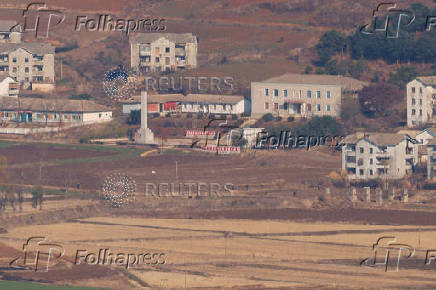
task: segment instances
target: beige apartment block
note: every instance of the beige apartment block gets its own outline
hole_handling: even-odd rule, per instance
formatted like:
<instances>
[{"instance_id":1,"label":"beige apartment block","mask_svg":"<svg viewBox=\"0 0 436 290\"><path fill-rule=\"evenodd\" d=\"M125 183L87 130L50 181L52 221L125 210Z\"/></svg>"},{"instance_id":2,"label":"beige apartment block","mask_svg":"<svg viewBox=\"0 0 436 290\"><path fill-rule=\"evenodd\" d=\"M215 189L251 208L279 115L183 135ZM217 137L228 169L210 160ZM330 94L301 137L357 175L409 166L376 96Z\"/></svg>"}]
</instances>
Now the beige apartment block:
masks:
<instances>
[{"instance_id":1,"label":"beige apartment block","mask_svg":"<svg viewBox=\"0 0 436 290\"><path fill-rule=\"evenodd\" d=\"M0 43L21 43L21 33L16 26L18 24L16 21L4 20L0 20Z\"/></svg>"},{"instance_id":2,"label":"beige apartment block","mask_svg":"<svg viewBox=\"0 0 436 290\"><path fill-rule=\"evenodd\" d=\"M22 83L54 83L55 74L54 71L54 62L55 48L49 44L41 43L0 43L0 72L5 72Z\"/></svg>"},{"instance_id":3,"label":"beige apartment block","mask_svg":"<svg viewBox=\"0 0 436 290\"><path fill-rule=\"evenodd\" d=\"M131 35L130 39L131 51L131 67L137 71L150 72L176 71L182 69L188 69L197 67L197 37L189 33L180 34L172 33L139 33Z\"/></svg>"},{"instance_id":4,"label":"beige apartment block","mask_svg":"<svg viewBox=\"0 0 436 290\"><path fill-rule=\"evenodd\" d=\"M399 179L404 178L407 174L411 174L418 162L418 145L408 142L407 135L387 133L356 133L346 137L343 142L342 153L342 169L349 179L365 180L381 178L382 179Z\"/></svg>"},{"instance_id":5,"label":"beige apartment block","mask_svg":"<svg viewBox=\"0 0 436 290\"><path fill-rule=\"evenodd\" d=\"M325 75L285 74L282 76L271 78L261 82L253 82L251 86L252 110L252 116L257 118L262 116L267 113L271 113L275 116L289 117L287 116L302 117L325 116L340 117L342 96L344 92L348 91L354 94L363 88L367 83L348 77Z\"/></svg>"},{"instance_id":6,"label":"beige apartment block","mask_svg":"<svg viewBox=\"0 0 436 290\"><path fill-rule=\"evenodd\" d=\"M436 119L436 76L429 76L425 77L418 77L412 81L407 84L407 123L408 127L418 127L424 125L428 123L435 123Z\"/></svg>"}]
</instances>

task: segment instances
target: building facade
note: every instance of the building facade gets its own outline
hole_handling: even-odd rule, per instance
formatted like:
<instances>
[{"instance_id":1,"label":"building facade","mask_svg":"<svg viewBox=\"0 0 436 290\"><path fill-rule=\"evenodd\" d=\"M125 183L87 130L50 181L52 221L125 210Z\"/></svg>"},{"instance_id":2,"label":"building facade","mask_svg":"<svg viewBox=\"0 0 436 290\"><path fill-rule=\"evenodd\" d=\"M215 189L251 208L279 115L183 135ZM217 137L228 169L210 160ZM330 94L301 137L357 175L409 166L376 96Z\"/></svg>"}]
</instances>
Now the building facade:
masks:
<instances>
[{"instance_id":1,"label":"building facade","mask_svg":"<svg viewBox=\"0 0 436 290\"><path fill-rule=\"evenodd\" d=\"M54 67L54 59L55 51L54 47L49 44L41 43L21 43L17 44L11 43L0 43L0 72L4 72L7 73L21 83L25 83L29 84L34 83L54 83L55 78Z\"/></svg>"},{"instance_id":2,"label":"building facade","mask_svg":"<svg viewBox=\"0 0 436 290\"><path fill-rule=\"evenodd\" d=\"M18 97L19 91L19 84L12 78L6 74L0 74L0 98L3 97Z\"/></svg>"},{"instance_id":3,"label":"building facade","mask_svg":"<svg viewBox=\"0 0 436 290\"><path fill-rule=\"evenodd\" d=\"M0 20L0 43L21 43L21 33L18 29L17 24L19 24L15 21L5 20Z\"/></svg>"},{"instance_id":4,"label":"building facade","mask_svg":"<svg viewBox=\"0 0 436 290\"><path fill-rule=\"evenodd\" d=\"M0 100L0 120L12 122L35 123L44 123L48 124L59 123L76 123L89 124L110 121L112 118L112 111L108 108L91 101L83 100L50 100L31 98L17 98L5 97Z\"/></svg>"},{"instance_id":5,"label":"building facade","mask_svg":"<svg viewBox=\"0 0 436 290\"><path fill-rule=\"evenodd\" d=\"M193 68L197 67L197 37L189 33L180 34L172 33L140 33L132 35L130 38L131 54L131 67L137 71L151 72L176 71L176 70Z\"/></svg>"},{"instance_id":6,"label":"building facade","mask_svg":"<svg viewBox=\"0 0 436 290\"><path fill-rule=\"evenodd\" d=\"M287 117L287 116L302 117L325 116L335 117L340 116L342 96L344 91L351 91L355 92L363 88L366 83L351 78L326 75L312 75L286 74L281 76L269 79L262 82L253 82L251 85L252 116L258 118L268 113L278 116Z\"/></svg>"},{"instance_id":7,"label":"building facade","mask_svg":"<svg viewBox=\"0 0 436 290\"><path fill-rule=\"evenodd\" d=\"M436 76L429 76L427 77L418 77L412 81L407 84L407 95L406 99L407 103L407 123L408 127L416 127L424 125L427 123L434 123L436 115Z\"/></svg>"},{"instance_id":8,"label":"building facade","mask_svg":"<svg viewBox=\"0 0 436 290\"><path fill-rule=\"evenodd\" d=\"M342 169L349 179L365 180L372 179L399 179L403 178L407 175L412 173L418 161L417 145L408 142L406 135L385 133L356 133L345 138L342 150Z\"/></svg>"}]
</instances>

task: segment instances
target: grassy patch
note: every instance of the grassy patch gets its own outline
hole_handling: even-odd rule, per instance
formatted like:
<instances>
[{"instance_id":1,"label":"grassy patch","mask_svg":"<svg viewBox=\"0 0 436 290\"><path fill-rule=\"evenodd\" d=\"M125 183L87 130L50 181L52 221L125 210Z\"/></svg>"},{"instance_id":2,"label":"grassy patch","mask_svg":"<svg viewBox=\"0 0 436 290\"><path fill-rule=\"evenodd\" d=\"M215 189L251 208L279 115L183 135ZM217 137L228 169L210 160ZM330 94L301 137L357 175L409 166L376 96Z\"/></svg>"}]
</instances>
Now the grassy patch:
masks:
<instances>
[{"instance_id":1,"label":"grassy patch","mask_svg":"<svg viewBox=\"0 0 436 290\"><path fill-rule=\"evenodd\" d=\"M87 290L106 289L104 288L96 288L84 287L80 287L61 285L53 285L41 284L25 282L17 282L1 281L0 284L0 289L17 290L25 289L40 290Z\"/></svg>"}]
</instances>

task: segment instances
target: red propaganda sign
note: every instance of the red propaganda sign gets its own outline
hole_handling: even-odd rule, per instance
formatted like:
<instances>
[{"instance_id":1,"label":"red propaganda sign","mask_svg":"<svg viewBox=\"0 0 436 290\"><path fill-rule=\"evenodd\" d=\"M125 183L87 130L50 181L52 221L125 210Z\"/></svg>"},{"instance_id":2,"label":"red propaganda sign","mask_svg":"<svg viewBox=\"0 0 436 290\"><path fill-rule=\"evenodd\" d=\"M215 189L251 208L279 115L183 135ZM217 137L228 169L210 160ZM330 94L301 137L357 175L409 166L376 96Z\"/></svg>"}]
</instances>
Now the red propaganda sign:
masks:
<instances>
[{"instance_id":1,"label":"red propaganda sign","mask_svg":"<svg viewBox=\"0 0 436 290\"><path fill-rule=\"evenodd\" d=\"M240 153L240 147L232 146L225 146L207 145L209 146L205 146L201 147L202 150L207 151L222 153Z\"/></svg>"},{"instance_id":2,"label":"red propaganda sign","mask_svg":"<svg viewBox=\"0 0 436 290\"><path fill-rule=\"evenodd\" d=\"M187 130L186 132L186 136L213 136L213 138L216 134L216 132L215 131L211 131L195 130Z\"/></svg>"}]
</instances>

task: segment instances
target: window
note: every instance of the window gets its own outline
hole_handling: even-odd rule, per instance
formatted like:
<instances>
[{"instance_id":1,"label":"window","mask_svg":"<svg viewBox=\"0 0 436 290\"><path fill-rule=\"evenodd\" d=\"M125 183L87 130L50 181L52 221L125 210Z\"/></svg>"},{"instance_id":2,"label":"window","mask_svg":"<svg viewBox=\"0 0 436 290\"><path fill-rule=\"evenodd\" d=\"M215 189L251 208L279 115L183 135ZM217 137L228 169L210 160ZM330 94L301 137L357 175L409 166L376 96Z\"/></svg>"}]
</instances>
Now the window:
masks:
<instances>
[{"instance_id":1,"label":"window","mask_svg":"<svg viewBox=\"0 0 436 290\"><path fill-rule=\"evenodd\" d=\"M36 115L37 119L40 119L41 117L40 113L37 113Z\"/></svg>"},{"instance_id":2,"label":"window","mask_svg":"<svg viewBox=\"0 0 436 290\"><path fill-rule=\"evenodd\" d=\"M317 104L317 111L321 111L321 105L319 104Z\"/></svg>"},{"instance_id":3,"label":"window","mask_svg":"<svg viewBox=\"0 0 436 290\"><path fill-rule=\"evenodd\" d=\"M373 170L371 169L370 168L369 172L372 177L373 174Z\"/></svg>"},{"instance_id":4,"label":"window","mask_svg":"<svg viewBox=\"0 0 436 290\"><path fill-rule=\"evenodd\" d=\"M29 72L29 68L27 67L25 67L25 73L28 73Z\"/></svg>"},{"instance_id":5,"label":"window","mask_svg":"<svg viewBox=\"0 0 436 290\"><path fill-rule=\"evenodd\" d=\"M420 87L419 90L419 91L422 96L423 91L422 87Z\"/></svg>"},{"instance_id":6,"label":"window","mask_svg":"<svg viewBox=\"0 0 436 290\"><path fill-rule=\"evenodd\" d=\"M420 101L420 105L424 104L423 103L421 98L419 101Z\"/></svg>"},{"instance_id":7,"label":"window","mask_svg":"<svg viewBox=\"0 0 436 290\"><path fill-rule=\"evenodd\" d=\"M223 108L224 112L226 109L226 105L224 103Z\"/></svg>"},{"instance_id":8,"label":"window","mask_svg":"<svg viewBox=\"0 0 436 290\"><path fill-rule=\"evenodd\" d=\"M361 152L363 155L364 151L364 148L363 147L359 147L360 154Z\"/></svg>"},{"instance_id":9,"label":"window","mask_svg":"<svg viewBox=\"0 0 436 290\"><path fill-rule=\"evenodd\" d=\"M17 72L17 67L13 67L12 71L15 73Z\"/></svg>"},{"instance_id":10,"label":"window","mask_svg":"<svg viewBox=\"0 0 436 290\"><path fill-rule=\"evenodd\" d=\"M265 96L269 96L269 89L265 89Z\"/></svg>"},{"instance_id":11,"label":"window","mask_svg":"<svg viewBox=\"0 0 436 290\"><path fill-rule=\"evenodd\" d=\"M288 97L288 91L287 90L283 90L283 93L284 97Z\"/></svg>"},{"instance_id":12,"label":"window","mask_svg":"<svg viewBox=\"0 0 436 290\"><path fill-rule=\"evenodd\" d=\"M27 64L29 61L29 60L26 56L25 61Z\"/></svg>"},{"instance_id":13,"label":"window","mask_svg":"<svg viewBox=\"0 0 436 290\"><path fill-rule=\"evenodd\" d=\"M416 115L416 113L415 109L412 109L412 115Z\"/></svg>"},{"instance_id":14,"label":"window","mask_svg":"<svg viewBox=\"0 0 436 290\"><path fill-rule=\"evenodd\" d=\"M278 89L274 89L274 96L277 97L278 97Z\"/></svg>"},{"instance_id":15,"label":"window","mask_svg":"<svg viewBox=\"0 0 436 290\"><path fill-rule=\"evenodd\" d=\"M327 91L327 98L329 98L330 100L331 96L331 92L329 91Z\"/></svg>"},{"instance_id":16,"label":"window","mask_svg":"<svg viewBox=\"0 0 436 290\"><path fill-rule=\"evenodd\" d=\"M307 111L310 112L311 112L311 104L307 104Z\"/></svg>"},{"instance_id":17,"label":"window","mask_svg":"<svg viewBox=\"0 0 436 290\"><path fill-rule=\"evenodd\" d=\"M284 107L283 105L284 110L288 110L288 103L284 103Z\"/></svg>"},{"instance_id":18,"label":"window","mask_svg":"<svg viewBox=\"0 0 436 290\"><path fill-rule=\"evenodd\" d=\"M321 98L321 92L319 91L317 91L317 98Z\"/></svg>"},{"instance_id":19,"label":"window","mask_svg":"<svg viewBox=\"0 0 436 290\"><path fill-rule=\"evenodd\" d=\"M412 98L412 105L415 105L416 103L416 102L415 98Z\"/></svg>"},{"instance_id":20,"label":"window","mask_svg":"<svg viewBox=\"0 0 436 290\"><path fill-rule=\"evenodd\" d=\"M265 102L265 110L269 110L269 103L267 102Z\"/></svg>"},{"instance_id":21,"label":"window","mask_svg":"<svg viewBox=\"0 0 436 290\"><path fill-rule=\"evenodd\" d=\"M103 117L102 116L101 112L100 114L99 112L99 118Z\"/></svg>"},{"instance_id":22,"label":"window","mask_svg":"<svg viewBox=\"0 0 436 290\"><path fill-rule=\"evenodd\" d=\"M373 154L373 148L370 148L370 154ZM371 162L371 164L372 164L372 163Z\"/></svg>"},{"instance_id":23,"label":"window","mask_svg":"<svg viewBox=\"0 0 436 290\"><path fill-rule=\"evenodd\" d=\"M414 95L415 92L415 87L412 87L411 90Z\"/></svg>"},{"instance_id":24,"label":"window","mask_svg":"<svg viewBox=\"0 0 436 290\"><path fill-rule=\"evenodd\" d=\"M311 98L311 92L309 89L307 92L307 97L310 98Z\"/></svg>"},{"instance_id":25,"label":"window","mask_svg":"<svg viewBox=\"0 0 436 290\"><path fill-rule=\"evenodd\" d=\"M360 169L359 172L360 175L364 175L364 170L362 169Z\"/></svg>"},{"instance_id":26,"label":"window","mask_svg":"<svg viewBox=\"0 0 436 290\"><path fill-rule=\"evenodd\" d=\"M422 109L419 110L419 115L422 116Z\"/></svg>"},{"instance_id":27,"label":"window","mask_svg":"<svg viewBox=\"0 0 436 290\"><path fill-rule=\"evenodd\" d=\"M370 165L373 165L373 159L370 159Z\"/></svg>"},{"instance_id":28,"label":"window","mask_svg":"<svg viewBox=\"0 0 436 290\"><path fill-rule=\"evenodd\" d=\"M274 103L274 110L278 110L279 108L279 107L278 103Z\"/></svg>"},{"instance_id":29,"label":"window","mask_svg":"<svg viewBox=\"0 0 436 290\"><path fill-rule=\"evenodd\" d=\"M167 65L171 64L170 63L170 57L167 57L165 58L166 64Z\"/></svg>"},{"instance_id":30,"label":"window","mask_svg":"<svg viewBox=\"0 0 436 290\"><path fill-rule=\"evenodd\" d=\"M15 64L17 62L17 58L15 57L13 57L12 60Z\"/></svg>"},{"instance_id":31,"label":"window","mask_svg":"<svg viewBox=\"0 0 436 290\"><path fill-rule=\"evenodd\" d=\"M63 116L63 119L67 119L67 115L65 113Z\"/></svg>"},{"instance_id":32,"label":"window","mask_svg":"<svg viewBox=\"0 0 436 290\"><path fill-rule=\"evenodd\" d=\"M326 109L328 112L332 110L331 109L330 104L327 104Z\"/></svg>"},{"instance_id":33,"label":"window","mask_svg":"<svg viewBox=\"0 0 436 290\"><path fill-rule=\"evenodd\" d=\"M155 60L156 63L159 63L160 60L159 57L156 57Z\"/></svg>"},{"instance_id":34,"label":"window","mask_svg":"<svg viewBox=\"0 0 436 290\"><path fill-rule=\"evenodd\" d=\"M166 47L165 50L166 53L169 53L170 52L170 48L168 47Z\"/></svg>"}]
</instances>

